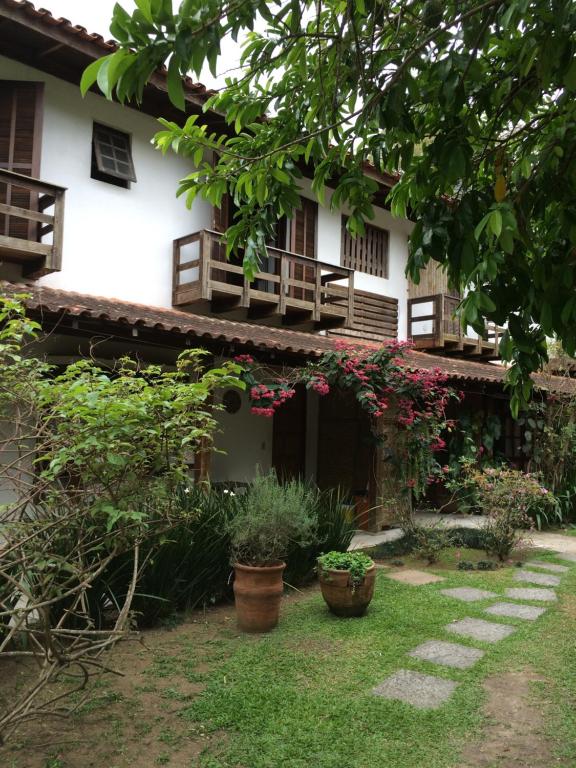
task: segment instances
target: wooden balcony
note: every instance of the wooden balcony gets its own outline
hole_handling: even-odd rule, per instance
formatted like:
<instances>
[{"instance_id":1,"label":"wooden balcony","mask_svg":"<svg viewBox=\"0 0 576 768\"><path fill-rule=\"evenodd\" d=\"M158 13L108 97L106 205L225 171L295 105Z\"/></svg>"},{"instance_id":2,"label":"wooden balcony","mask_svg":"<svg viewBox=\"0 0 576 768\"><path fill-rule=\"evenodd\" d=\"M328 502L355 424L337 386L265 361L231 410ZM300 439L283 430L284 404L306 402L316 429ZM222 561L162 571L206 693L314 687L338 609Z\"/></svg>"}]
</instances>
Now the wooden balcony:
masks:
<instances>
[{"instance_id":1,"label":"wooden balcony","mask_svg":"<svg viewBox=\"0 0 576 768\"><path fill-rule=\"evenodd\" d=\"M290 325L309 330L339 327L352 324L354 316L354 270L322 262L272 247L267 248L267 258L251 283L245 277L241 263L227 260L221 233L203 230L174 241L173 282L173 306L202 314L225 313L229 319L247 320L272 325Z\"/></svg>"},{"instance_id":2,"label":"wooden balcony","mask_svg":"<svg viewBox=\"0 0 576 768\"><path fill-rule=\"evenodd\" d=\"M465 334L459 318L455 314L461 298L444 294L431 295L408 299L408 334L416 349L420 349L463 357L472 357L486 359L499 359L498 346L503 329L492 323L487 324L484 334L480 337Z\"/></svg>"},{"instance_id":3,"label":"wooden balcony","mask_svg":"<svg viewBox=\"0 0 576 768\"><path fill-rule=\"evenodd\" d=\"M0 169L0 261L22 264L24 276L36 277L60 270L62 257L64 214L65 188L48 183L4 169Z\"/></svg>"}]
</instances>

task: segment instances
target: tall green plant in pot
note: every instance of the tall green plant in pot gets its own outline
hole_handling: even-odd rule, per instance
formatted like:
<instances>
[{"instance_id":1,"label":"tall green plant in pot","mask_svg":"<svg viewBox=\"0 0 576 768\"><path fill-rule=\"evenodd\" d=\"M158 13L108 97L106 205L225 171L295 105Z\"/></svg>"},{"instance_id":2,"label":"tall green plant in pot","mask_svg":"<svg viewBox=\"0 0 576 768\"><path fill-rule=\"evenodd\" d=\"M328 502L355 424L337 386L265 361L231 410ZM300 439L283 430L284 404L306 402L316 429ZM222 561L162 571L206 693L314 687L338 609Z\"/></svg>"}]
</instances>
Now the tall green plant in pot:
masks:
<instances>
[{"instance_id":1,"label":"tall green plant in pot","mask_svg":"<svg viewBox=\"0 0 576 768\"><path fill-rule=\"evenodd\" d=\"M243 497L238 513L228 524L232 550L232 562L235 573L234 590L238 623L240 629L247 632L266 632L274 628L278 623L283 585L283 572L286 566L284 560L291 546L298 544L304 546L315 540L317 533L317 516L313 492L305 485L296 481L280 484L275 474L258 475L249 490Z\"/></svg>"}]
</instances>

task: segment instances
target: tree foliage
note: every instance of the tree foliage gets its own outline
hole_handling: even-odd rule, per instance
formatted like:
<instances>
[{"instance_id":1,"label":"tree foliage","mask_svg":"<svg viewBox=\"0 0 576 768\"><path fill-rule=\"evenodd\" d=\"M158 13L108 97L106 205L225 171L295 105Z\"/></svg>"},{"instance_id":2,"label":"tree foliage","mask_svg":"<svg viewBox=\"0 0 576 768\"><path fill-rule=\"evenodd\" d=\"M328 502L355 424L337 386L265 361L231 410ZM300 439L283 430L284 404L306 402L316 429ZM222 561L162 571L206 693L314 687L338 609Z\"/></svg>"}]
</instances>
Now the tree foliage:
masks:
<instances>
[{"instance_id":1,"label":"tree foliage","mask_svg":"<svg viewBox=\"0 0 576 768\"><path fill-rule=\"evenodd\" d=\"M415 282L430 260L444 266L453 289L468 289L461 306L462 322L481 332L485 319L509 326L500 346L505 359L512 361L513 410L531 393L527 375L546 359L545 336L558 335L568 353L576 352L576 5L570 0L290 0L183 0L175 13L170 0L137 0L137 9L131 16L117 4L111 29L121 48L88 68L82 84L84 92L96 81L105 94L123 99L141 98L145 82L159 65L168 64L168 90L174 105L185 105L180 75L201 72L206 63L215 71L222 38L244 36L241 71L205 104L224 115L229 128L220 135L211 131L205 116L192 116L180 126L166 121L155 142L163 152L170 148L192 159L198 169L180 183L189 206L198 194L218 206L226 190L233 194L240 213L227 234L229 250L243 248L246 273L253 276L277 217L294 213L302 170L313 177L313 189L319 200L349 210L348 227L352 234L363 232L364 220L372 218L377 173L399 174L388 198L393 214L414 219L408 272ZM376 172L365 172L369 162Z\"/></svg>"}]
</instances>

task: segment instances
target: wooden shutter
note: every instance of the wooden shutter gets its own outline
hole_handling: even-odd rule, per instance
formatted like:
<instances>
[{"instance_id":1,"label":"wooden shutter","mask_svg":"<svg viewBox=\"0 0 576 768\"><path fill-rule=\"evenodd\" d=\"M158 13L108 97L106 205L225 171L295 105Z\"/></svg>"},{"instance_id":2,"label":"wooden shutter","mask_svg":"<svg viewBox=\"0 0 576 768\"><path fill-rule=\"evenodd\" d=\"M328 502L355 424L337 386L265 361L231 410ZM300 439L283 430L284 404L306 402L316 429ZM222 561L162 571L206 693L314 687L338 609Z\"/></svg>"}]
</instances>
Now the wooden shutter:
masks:
<instances>
[{"instance_id":1,"label":"wooden shutter","mask_svg":"<svg viewBox=\"0 0 576 768\"><path fill-rule=\"evenodd\" d=\"M288 251L315 259L316 253L317 203L306 198L301 198L301 207L295 211L294 217L289 223L289 238ZM297 287L290 288L290 297L313 302L315 277L313 268L305 267L301 264L293 264L290 272L293 279L301 281L310 282L311 286L310 291Z\"/></svg>"},{"instance_id":2,"label":"wooden shutter","mask_svg":"<svg viewBox=\"0 0 576 768\"><path fill-rule=\"evenodd\" d=\"M0 80L0 167L28 176L38 177L40 172L40 157L42 122L43 83ZM9 236L36 240L37 224L5 215L0 217L0 233ZM28 190L11 185L0 184L0 202L10 205L26 208L34 208L36 196Z\"/></svg>"},{"instance_id":3,"label":"wooden shutter","mask_svg":"<svg viewBox=\"0 0 576 768\"><path fill-rule=\"evenodd\" d=\"M388 279L388 263L389 235L388 231L369 224L365 224L365 236L358 235L355 239L351 236L346 227L347 217L342 216L341 261L342 265L360 272Z\"/></svg>"}]
</instances>

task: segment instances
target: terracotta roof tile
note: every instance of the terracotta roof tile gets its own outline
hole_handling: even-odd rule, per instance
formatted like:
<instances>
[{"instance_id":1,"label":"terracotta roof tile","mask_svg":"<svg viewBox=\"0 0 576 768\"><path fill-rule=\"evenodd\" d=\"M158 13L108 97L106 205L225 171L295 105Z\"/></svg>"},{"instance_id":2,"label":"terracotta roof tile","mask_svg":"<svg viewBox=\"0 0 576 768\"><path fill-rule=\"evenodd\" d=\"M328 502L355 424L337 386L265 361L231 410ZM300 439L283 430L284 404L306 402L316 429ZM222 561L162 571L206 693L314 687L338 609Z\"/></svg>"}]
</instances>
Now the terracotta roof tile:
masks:
<instances>
[{"instance_id":1,"label":"terracotta roof tile","mask_svg":"<svg viewBox=\"0 0 576 768\"><path fill-rule=\"evenodd\" d=\"M80 40L99 47L104 55L114 52L118 47L114 40L107 40L100 34L88 32L85 27L75 24L63 17L56 18L50 11L44 8L36 8L34 4L28 0L0 0L0 16L2 11L2 6L20 12L22 24L26 24L27 18L40 22L48 28L58 27L64 33L69 36L71 40ZM195 83L190 77L184 78L185 90L190 97L208 97L215 92L209 89L200 83ZM163 77L167 77L167 69L164 67L157 71ZM91 54L92 50L86 52Z\"/></svg>"},{"instance_id":2,"label":"terracotta roof tile","mask_svg":"<svg viewBox=\"0 0 576 768\"><path fill-rule=\"evenodd\" d=\"M0 283L0 293L5 294L28 293L31 297L26 301L30 310L48 321L60 316L83 318L187 335L201 342L222 342L239 345L249 349L281 352L312 358L336 348L337 338L333 337L222 319L217 317L197 315L175 309L168 309L123 301L119 299L93 296L32 284L5 283ZM504 384L506 369L500 365L439 356L412 350L407 353L407 359L416 367L430 369L439 368L454 381ZM558 393L576 393L576 379L536 373L533 378L539 388ZM359 346L371 349L379 348L377 342L358 342Z\"/></svg>"}]
</instances>

